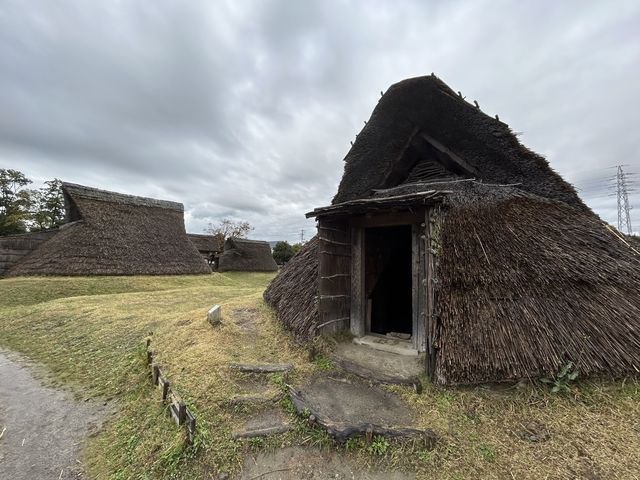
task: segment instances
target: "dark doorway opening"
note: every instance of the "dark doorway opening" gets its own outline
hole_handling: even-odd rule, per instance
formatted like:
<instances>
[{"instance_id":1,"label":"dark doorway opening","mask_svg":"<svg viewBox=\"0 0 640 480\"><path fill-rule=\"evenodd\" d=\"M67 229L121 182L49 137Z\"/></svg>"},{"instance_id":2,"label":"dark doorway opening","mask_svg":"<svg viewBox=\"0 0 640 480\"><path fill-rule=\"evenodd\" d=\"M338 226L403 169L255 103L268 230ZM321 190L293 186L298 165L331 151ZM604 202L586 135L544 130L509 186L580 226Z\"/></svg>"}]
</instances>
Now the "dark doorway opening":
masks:
<instances>
[{"instance_id":1,"label":"dark doorway opening","mask_svg":"<svg viewBox=\"0 0 640 480\"><path fill-rule=\"evenodd\" d=\"M365 228L365 287L367 303L367 315L370 319L370 332L386 335L391 332L412 334L412 259L411 236L412 230L410 225L370 228Z\"/></svg>"}]
</instances>

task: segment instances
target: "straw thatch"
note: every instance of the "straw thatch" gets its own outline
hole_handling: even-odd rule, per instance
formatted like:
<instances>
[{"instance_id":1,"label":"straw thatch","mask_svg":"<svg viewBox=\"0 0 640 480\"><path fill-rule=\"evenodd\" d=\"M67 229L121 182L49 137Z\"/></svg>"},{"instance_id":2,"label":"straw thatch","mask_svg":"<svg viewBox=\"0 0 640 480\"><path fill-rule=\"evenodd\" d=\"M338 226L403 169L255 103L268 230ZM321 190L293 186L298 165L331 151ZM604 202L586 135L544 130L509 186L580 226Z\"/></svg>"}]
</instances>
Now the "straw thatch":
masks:
<instances>
[{"instance_id":1,"label":"straw thatch","mask_svg":"<svg viewBox=\"0 0 640 480\"><path fill-rule=\"evenodd\" d=\"M546 160L523 146L506 124L485 114L479 109L469 104L434 75L409 79L391 86L381 99L345 158L345 171L333 204L371 196L374 189L382 189L416 181L426 177L430 180L463 176L481 179L487 183L505 184L520 183L520 188L543 197L556 199L572 204L582 204L573 187L552 170ZM453 153L463 163L439 174L421 175L415 172L426 166L420 164L433 155L442 160L442 153L433 144Z\"/></svg>"},{"instance_id":2,"label":"straw thatch","mask_svg":"<svg viewBox=\"0 0 640 480\"><path fill-rule=\"evenodd\" d=\"M625 244L619 234L606 226L592 213L565 203L522 194L516 190L478 185L473 192L457 193L445 201L448 206L441 227L440 247L442 252L437 275L440 287L437 293L436 308L440 321L440 336L436 370L437 380L442 383L475 383L551 375L569 361L574 362L582 376L623 376L637 373L640 361L640 257ZM503 190L492 196L490 190Z\"/></svg>"},{"instance_id":3,"label":"straw thatch","mask_svg":"<svg viewBox=\"0 0 640 480\"><path fill-rule=\"evenodd\" d=\"M436 361L433 378L441 384L464 384L513 380L554 374L569 361L574 362L581 375L619 377L640 372L640 254L631 241L601 221L580 199L571 185L554 172L543 158L522 146L508 127L465 101L434 76L406 80L388 89L346 157L345 172L332 205L315 210L308 215L328 219L366 213L404 211L425 207L437 209L433 252L436 257L434 313L437 322ZM276 308L279 319L300 337L309 338L316 330L319 315L310 302L313 284L309 278L300 291L301 279L317 275L318 259L311 250L281 272L264 296Z\"/></svg>"},{"instance_id":4,"label":"straw thatch","mask_svg":"<svg viewBox=\"0 0 640 480\"><path fill-rule=\"evenodd\" d=\"M318 323L318 313L316 303L316 299L318 284L317 268L318 262L317 239L315 235L311 240L304 244L298 252L285 264L280 273L270 284L264 293L264 298L267 303L276 309L278 318L294 335L299 341L303 341L313 336L314 330Z\"/></svg>"},{"instance_id":5,"label":"straw thatch","mask_svg":"<svg viewBox=\"0 0 640 480\"><path fill-rule=\"evenodd\" d=\"M42 243L49 239L57 233L57 229L44 231L11 235L0 237L0 276L2 276L11 268Z\"/></svg>"},{"instance_id":6,"label":"straw thatch","mask_svg":"<svg viewBox=\"0 0 640 480\"><path fill-rule=\"evenodd\" d=\"M18 263L7 273L11 276L26 275L149 275L210 273L210 268L187 237L184 226L183 204L121 194L63 182L62 188L66 207L67 221L52 238L42 244Z\"/></svg>"},{"instance_id":7,"label":"straw thatch","mask_svg":"<svg viewBox=\"0 0 640 480\"><path fill-rule=\"evenodd\" d=\"M213 254L221 252L223 247L220 243L219 238L213 235L199 234L193 234L189 233L187 236L191 242L196 248L204 258L209 259Z\"/></svg>"},{"instance_id":8,"label":"straw thatch","mask_svg":"<svg viewBox=\"0 0 640 480\"><path fill-rule=\"evenodd\" d=\"M259 271L266 272L277 271L278 267L272 255L271 248L268 242L262 241L250 240L232 237L225 240L223 253L219 256L218 263L218 271L222 272L229 271Z\"/></svg>"}]
</instances>

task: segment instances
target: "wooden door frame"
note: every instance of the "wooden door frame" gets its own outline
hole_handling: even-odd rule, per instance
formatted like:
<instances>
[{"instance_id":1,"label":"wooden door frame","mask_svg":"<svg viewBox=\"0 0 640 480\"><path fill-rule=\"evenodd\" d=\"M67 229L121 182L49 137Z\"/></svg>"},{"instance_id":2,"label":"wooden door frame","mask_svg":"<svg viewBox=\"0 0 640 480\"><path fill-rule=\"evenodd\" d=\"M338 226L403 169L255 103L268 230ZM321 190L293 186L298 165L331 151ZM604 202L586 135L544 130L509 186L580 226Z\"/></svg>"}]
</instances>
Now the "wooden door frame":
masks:
<instances>
[{"instance_id":1,"label":"wooden door frame","mask_svg":"<svg viewBox=\"0 0 640 480\"><path fill-rule=\"evenodd\" d=\"M365 296L365 228L404 225L411 225L412 299L412 347L423 353L427 348L427 309L426 305L428 297L423 287L426 271L425 253L430 253L425 247L424 232L426 210L421 209L417 212L411 212L370 216L360 216L351 218L351 295L350 318L350 331L356 337L361 337L370 332L370 319L367 314L367 300Z\"/></svg>"}]
</instances>

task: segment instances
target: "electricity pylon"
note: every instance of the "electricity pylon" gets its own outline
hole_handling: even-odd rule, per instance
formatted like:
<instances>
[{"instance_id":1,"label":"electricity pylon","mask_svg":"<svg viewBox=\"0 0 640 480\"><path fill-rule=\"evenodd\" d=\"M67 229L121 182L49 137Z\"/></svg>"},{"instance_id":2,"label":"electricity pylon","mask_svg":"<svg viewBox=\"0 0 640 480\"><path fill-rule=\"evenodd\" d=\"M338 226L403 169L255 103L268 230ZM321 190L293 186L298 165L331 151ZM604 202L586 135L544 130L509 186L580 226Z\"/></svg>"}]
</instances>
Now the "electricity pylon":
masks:
<instances>
[{"instance_id":1,"label":"electricity pylon","mask_svg":"<svg viewBox=\"0 0 640 480\"><path fill-rule=\"evenodd\" d=\"M617 186L617 196L618 218L618 230L629 235L633 233L630 217L630 212L631 208L629 205L626 176L621 166L617 166L617 172L616 176Z\"/></svg>"}]
</instances>

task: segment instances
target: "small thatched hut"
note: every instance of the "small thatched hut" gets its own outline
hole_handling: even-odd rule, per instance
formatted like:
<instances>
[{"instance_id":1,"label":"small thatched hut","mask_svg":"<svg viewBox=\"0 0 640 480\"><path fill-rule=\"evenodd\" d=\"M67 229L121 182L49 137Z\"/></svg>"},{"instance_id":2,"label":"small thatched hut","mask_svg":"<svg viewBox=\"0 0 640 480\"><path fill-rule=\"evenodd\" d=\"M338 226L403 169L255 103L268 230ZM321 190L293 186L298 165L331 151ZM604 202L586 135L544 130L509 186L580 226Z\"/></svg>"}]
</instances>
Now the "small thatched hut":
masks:
<instances>
[{"instance_id":1,"label":"small thatched hut","mask_svg":"<svg viewBox=\"0 0 640 480\"><path fill-rule=\"evenodd\" d=\"M223 253L218 257L218 266L217 270L221 272L230 271L253 271L268 272L277 271L278 267L272 255L271 247L268 242L244 239L231 237L225 240Z\"/></svg>"},{"instance_id":2,"label":"small thatched hut","mask_svg":"<svg viewBox=\"0 0 640 480\"><path fill-rule=\"evenodd\" d=\"M37 232L9 235L0 237L0 276L2 276L17 263L21 261L27 254L31 253L34 249L57 233L57 229Z\"/></svg>"},{"instance_id":3,"label":"small thatched hut","mask_svg":"<svg viewBox=\"0 0 640 480\"><path fill-rule=\"evenodd\" d=\"M182 204L178 203L128 195L63 182L62 188L65 202L67 222L50 238L43 242L9 269L8 276L31 275L143 275L198 274L210 273L210 268L186 235L184 224Z\"/></svg>"},{"instance_id":4,"label":"small thatched hut","mask_svg":"<svg viewBox=\"0 0 640 480\"><path fill-rule=\"evenodd\" d=\"M276 308L280 320L302 340L324 331L349 330L355 337L405 334L409 347L424 355L426 374L441 384L470 384L552 375L571 360L583 376L625 376L640 372L640 256L617 232L600 220L580 199L572 186L551 169L545 159L522 146L507 125L472 106L435 76L404 80L386 91L346 157L344 175L332 204L307 214L318 219L318 234L286 266L265 292L265 300Z\"/></svg>"},{"instance_id":5,"label":"small thatched hut","mask_svg":"<svg viewBox=\"0 0 640 480\"><path fill-rule=\"evenodd\" d=\"M212 235L200 234L187 234L188 238L193 244L202 256L208 263L212 263L215 256L222 251L222 246L217 236Z\"/></svg>"}]
</instances>

